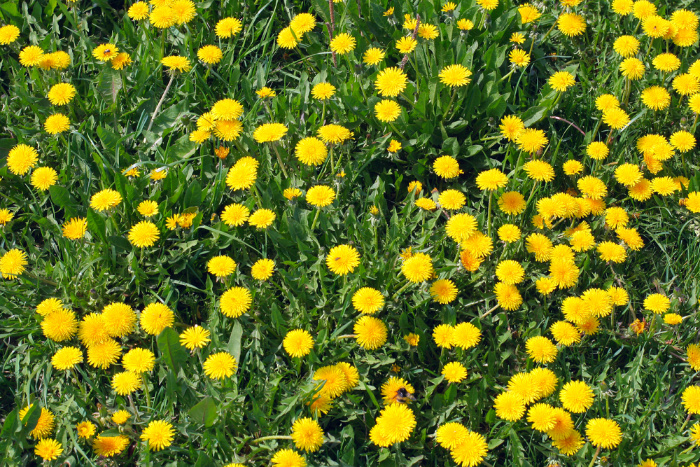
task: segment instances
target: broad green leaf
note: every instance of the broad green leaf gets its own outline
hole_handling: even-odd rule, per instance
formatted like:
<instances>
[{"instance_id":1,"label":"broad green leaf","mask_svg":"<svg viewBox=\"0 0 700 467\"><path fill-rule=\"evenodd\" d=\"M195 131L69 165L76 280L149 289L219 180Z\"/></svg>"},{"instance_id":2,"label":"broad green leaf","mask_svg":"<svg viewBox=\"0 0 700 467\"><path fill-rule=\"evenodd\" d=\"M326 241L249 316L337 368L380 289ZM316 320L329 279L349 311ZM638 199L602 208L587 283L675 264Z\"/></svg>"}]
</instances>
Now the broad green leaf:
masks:
<instances>
[{"instance_id":1,"label":"broad green leaf","mask_svg":"<svg viewBox=\"0 0 700 467\"><path fill-rule=\"evenodd\" d=\"M98 78L97 89L103 99L113 104L117 104L118 95L123 85L120 73L108 66L104 66Z\"/></svg>"},{"instance_id":2,"label":"broad green leaf","mask_svg":"<svg viewBox=\"0 0 700 467\"><path fill-rule=\"evenodd\" d=\"M180 344L178 334L173 328L165 328L157 338L157 342L160 353L160 355L169 367L170 367L176 374L187 359L187 350Z\"/></svg>"},{"instance_id":3,"label":"broad green leaf","mask_svg":"<svg viewBox=\"0 0 700 467\"><path fill-rule=\"evenodd\" d=\"M240 321L236 320L233 327L228 344L228 350L231 355L235 358L236 362L240 365L241 342L243 331Z\"/></svg>"},{"instance_id":4,"label":"broad green leaf","mask_svg":"<svg viewBox=\"0 0 700 467\"><path fill-rule=\"evenodd\" d=\"M202 424L208 427L212 426L217 416L217 405L213 398L209 397L206 397L190 409L189 412L190 417L197 423Z\"/></svg>"},{"instance_id":5,"label":"broad green leaf","mask_svg":"<svg viewBox=\"0 0 700 467\"><path fill-rule=\"evenodd\" d=\"M103 217L92 209L88 209L87 216L87 221L89 230L97 235L103 242L107 242L106 227L106 223Z\"/></svg>"}]
</instances>

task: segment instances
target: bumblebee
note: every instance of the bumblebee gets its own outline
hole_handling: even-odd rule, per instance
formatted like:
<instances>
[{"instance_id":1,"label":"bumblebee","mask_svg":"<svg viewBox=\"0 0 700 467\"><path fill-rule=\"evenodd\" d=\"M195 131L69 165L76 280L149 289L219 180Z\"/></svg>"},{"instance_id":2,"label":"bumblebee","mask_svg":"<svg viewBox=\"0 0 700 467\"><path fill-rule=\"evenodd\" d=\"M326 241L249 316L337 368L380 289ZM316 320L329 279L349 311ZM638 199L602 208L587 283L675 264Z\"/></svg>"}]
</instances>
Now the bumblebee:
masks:
<instances>
[{"instance_id":1,"label":"bumblebee","mask_svg":"<svg viewBox=\"0 0 700 467\"><path fill-rule=\"evenodd\" d=\"M408 403L408 401L416 401L416 399L406 388L402 387L396 391L396 393L395 400L400 403Z\"/></svg>"}]
</instances>

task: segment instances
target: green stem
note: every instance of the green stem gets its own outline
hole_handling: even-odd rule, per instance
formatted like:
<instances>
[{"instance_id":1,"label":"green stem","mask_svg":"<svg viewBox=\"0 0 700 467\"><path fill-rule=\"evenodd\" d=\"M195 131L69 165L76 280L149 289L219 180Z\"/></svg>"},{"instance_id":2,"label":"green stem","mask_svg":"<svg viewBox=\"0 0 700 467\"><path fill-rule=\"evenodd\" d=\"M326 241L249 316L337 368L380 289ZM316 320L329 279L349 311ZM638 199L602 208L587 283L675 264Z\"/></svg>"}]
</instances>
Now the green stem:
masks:
<instances>
[{"instance_id":1,"label":"green stem","mask_svg":"<svg viewBox=\"0 0 700 467\"><path fill-rule=\"evenodd\" d=\"M491 230L492 208L492 203L493 191L489 189L489 200L488 207L487 228L487 234L490 239L491 237Z\"/></svg>"},{"instance_id":2,"label":"green stem","mask_svg":"<svg viewBox=\"0 0 700 467\"><path fill-rule=\"evenodd\" d=\"M600 452L601 448L602 447L598 446L591 462L589 465L589 467L593 467L597 459Z\"/></svg>"},{"instance_id":3,"label":"green stem","mask_svg":"<svg viewBox=\"0 0 700 467\"><path fill-rule=\"evenodd\" d=\"M540 41L540 43L543 43L551 33L554 29L556 27L557 21L554 21L554 22L550 28L545 34ZM530 54L532 53L533 45L534 45L534 41L533 39L530 50Z\"/></svg>"},{"instance_id":4,"label":"green stem","mask_svg":"<svg viewBox=\"0 0 700 467\"><path fill-rule=\"evenodd\" d=\"M449 103L443 116L443 120L446 118L454 102L456 95L456 87L453 87L452 90L452 95Z\"/></svg>"},{"instance_id":5,"label":"green stem","mask_svg":"<svg viewBox=\"0 0 700 467\"><path fill-rule=\"evenodd\" d=\"M627 105L630 93L631 93L631 80L628 78L626 78L625 85L625 89L623 98L623 102L622 106L625 107Z\"/></svg>"},{"instance_id":6,"label":"green stem","mask_svg":"<svg viewBox=\"0 0 700 467\"><path fill-rule=\"evenodd\" d=\"M320 212L320 208L317 208L313 221L311 227L311 231L313 232L317 222Z\"/></svg>"},{"instance_id":7,"label":"green stem","mask_svg":"<svg viewBox=\"0 0 700 467\"><path fill-rule=\"evenodd\" d=\"M682 434L686 426L690 420L691 418L691 414L688 414L688 415L681 427L679 431Z\"/></svg>"},{"instance_id":8,"label":"green stem","mask_svg":"<svg viewBox=\"0 0 700 467\"><path fill-rule=\"evenodd\" d=\"M175 74L173 71L170 75L170 79L156 107L149 123L148 127L146 131L149 132L153 125L155 119L173 82Z\"/></svg>"},{"instance_id":9,"label":"green stem","mask_svg":"<svg viewBox=\"0 0 700 467\"><path fill-rule=\"evenodd\" d=\"M392 129L401 139L405 139L401 132L396 128L393 122L389 122L389 125Z\"/></svg>"},{"instance_id":10,"label":"green stem","mask_svg":"<svg viewBox=\"0 0 700 467\"><path fill-rule=\"evenodd\" d=\"M135 415L136 421L140 423L141 421L138 410L136 408L132 397L130 393L128 396L128 399L130 403L131 408Z\"/></svg>"},{"instance_id":11,"label":"green stem","mask_svg":"<svg viewBox=\"0 0 700 467\"><path fill-rule=\"evenodd\" d=\"M602 115L601 117L598 121L594 130L592 134L591 141L595 141L595 138L600 127L602 123Z\"/></svg>"},{"instance_id":12,"label":"green stem","mask_svg":"<svg viewBox=\"0 0 700 467\"><path fill-rule=\"evenodd\" d=\"M151 407L151 399L149 390L148 385L148 378L145 374L143 375L142 376L142 384L143 384L146 401L147 406L150 411Z\"/></svg>"},{"instance_id":13,"label":"green stem","mask_svg":"<svg viewBox=\"0 0 700 467\"><path fill-rule=\"evenodd\" d=\"M695 130L698 122L698 118L700 115L700 113L699 113L695 115L694 123L693 124L691 133L695 134Z\"/></svg>"},{"instance_id":14,"label":"green stem","mask_svg":"<svg viewBox=\"0 0 700 467\"><path fill-rule=\"evenodd\" d=\"M251 443L258 443L263 441L272 440L292 440L292 436L273 435L275 436L267 436L259 438L256 439L251 441Z\"/></svg>"},{"instance_id":15,"label":"green stem","mask_svg":"<svg viewBox=\"0 0 700 467\"><path fill-rule=\"evenodd\" d=\"M407 280L405 284L393 295L392 299L395 300L411 283L411 282Z\"/></svg>"},{"instance_id":16,"label":"green stem","mask_svg":"<svg viewBox=\"0 0 700 467\"><path fill-rule=\"evenodd\" d=\"M492 308L482 315L478 317L480 318L478 319L482 319L484 318L490 314L494 311L498 309L500 305L498 304Z\"/></svg>"},{"instance_id":17,"label":"green stem","mask_svg":"<svg viewBox=\"0 0 700 467\"><path fill-rule=\"evenodd\" d=\"M286 179L287 177L288 179L288 175L281 157L278 151L277 146L273 141L272 146L274 151L281 169Z\"/></svg>"}]
</instances>

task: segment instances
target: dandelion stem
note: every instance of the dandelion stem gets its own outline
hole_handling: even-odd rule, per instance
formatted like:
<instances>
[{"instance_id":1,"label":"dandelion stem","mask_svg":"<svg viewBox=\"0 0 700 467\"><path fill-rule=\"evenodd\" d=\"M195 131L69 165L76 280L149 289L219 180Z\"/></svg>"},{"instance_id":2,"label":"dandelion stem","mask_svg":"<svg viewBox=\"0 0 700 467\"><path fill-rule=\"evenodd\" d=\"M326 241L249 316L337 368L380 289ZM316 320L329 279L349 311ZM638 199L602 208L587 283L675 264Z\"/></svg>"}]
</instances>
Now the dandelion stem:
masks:
<instances>
[{"instance_id":1,"label":"dandelion stem","mask_svg":"<svg viewBox=\"0 0 700 467\"><path fill-rule=\"evenodd\" d=\"M456 87L453 87L452 90L452 95L449 103L443 116L443 120L446 118L454 102L456 95Z\"/></svg>"},{"instance_id":2,"label":"dandelion stem","mask_svg":"<svg viewBox=\"0 0 700 467\"><path fill-rule=\"evenodd\" d=\"M691 418L691 414L688 414L688 415L684 422L679 430L680 433L682 434L683 431L690 420Z\"/></svg>"},{"instance_id":3,"label":"dandelion stem","mask_svg":"<svg viewBox=\"0 0 700 467\"><path fill-rule=\"evenodd\" d=\"M132 411L134 412L136 420L140 423L141 421L138 410L136 408L134 404L133 399L131 394L129 394L128 397Z\"/></svg>"},{"instance_id":4,"label":"dandelion stem","mask_svg":"<svg viewBox=\"0 0 700 467\"><path fill-rule=\"evenodd\" d=\"M148 126L147 132L151 130L155 119L161 107L174 79L175 73L170 73L170 79L155 109Z\"/></svg>"},{"instance_id":5,"label":"dandelion stem","mask_svg":"<svg viewBox=\"0 0 700 467\"><path fill-rule=\"evenodd\" d=\"M411 282L407 280L405 284L393 295L392 299L394 300L398 299L397 298L400 294L402 292L411 284Z\"/></svg>"},{"instance_id":6,"label":"dandelion stem","mask_svg":"<svg viewBox=\"0 0 700 467\"><path fill-rule=\"evenodd\" d=\"M148 385L148 379L146 375L144 375L146 374L142 375L142 382L144 389L146 404L150 411L151 407L151 399L149 390Z\"/></svg>"},{"instance_id":7,"label":"dandelion stem","mask_svg":"<svg viewBox=\"0 0 700 467\"><path fill-rule=\"evenodd\" d=\"M84 386L80 380L79 376L74 366L71 370L81 391L82 395L83 393L84 400L87 400L87 394Z\"/></svg>"},{"instance_id":8,"label":"dandelion stem","mask_svg":"<svg viewBox=\"0 0 700 467\"><path fill-rule=\"evenodd\" d=\"M415 41L420 23L420 16L416 14L416 27L415 25L412 35L412 37ZM400 65L400 69L403 70L405 66L405 65L409 59L409 53L405 54ZM416 73L418 71L414 64L414 69L416 69Z\"/></svg>"},{"instance_id":9,"label":"dandelion stem","mask_svg":"<svg viewBox=\"0 0 700 467\"><path fill-rule=\"evenodd\" d=\"M591 462L589 465L589 467L593 467L597 459L600 452L601 448L602 447L598 446Z\"/></svg>"},{"instance_id":10,"label":"dandelion stem","mask_svg":"<svg viewBox=\"0 0 700 467\"><path fill-rule=\"evenodd\" d=\"M354 334L347 334L345 335L341 335L336 337L335 340L346 339L350 338L354 338L358 337Z\"/></svg>"},{"instance_id":11,"label":"dandelion stem","mask_svg":"<svg viewBox=\"0 0 700 467\"><path fill-rule=\"evenodd\" d=\"M499 80L499 83L505 80L511 76L514 73L515 69L516 68L511 68L511 70Z\"/></svg>"},{"instance_id":12,"label":"dandelion stem","mask_svg":"<svg viewBox=\"0 0 700 467\"><path fill-rule=\"evenodd\" d=\"M389 122L389 124L392 129L400 138L404 139L404 137L400 131L396 128L393 122Z\"/></svg>"},{"instance_id":13,"label":"dandelion stem","mask_svg":"<svg viewBox=\"0 0 700 467\"><path fill-rule=\"evenodd\" d=\"M328 0L330 17L329 36L329 42L331 42L333 38L335 24L334 13L334 9L333 0ZM337 68L337 60L335 51L332 51L332 57L333 63Z\"/></svg>"},{"instance_id":14,"label":"dandelion stem","mask_svg":"<svg viewBox=\"0 0 700 467\"><path fill-rule=\"evenodd\" d=\"M311 227L311 231L313 232L317 222L320 212L320 208L317 208L313 221Z\"/></svg>"},{"instance_id":15,"label":"dandelion stem","mask_svg":"<svg viewBox=\"0 0 700 467\"><path fill-rule=\"evenodd\" d=\"M487 228L487 235L490 239L491 235L491 230L492 208L492 203L493 191L489 189L489 200L488 207Z\"/></svg>"},{"instance_id":16,"label":"dandelion stem","mask_svg":"<svg viewBox=\"0 0 700 467\"><path fill-rule=\"evenodd\" d=\"M700 113L696 113L691 133L694 133L698 122L698 118L700 115Z\"/></svg>"},{"instance_id":17,"label":"dandelion stem","mask_svg":"<svg viewBox=\"0 0 700 467\"><path fill-rule=\"evenodd\" d=\"M556 26L557 22L558 21L554 21L554 22L550 28L545 34L540 41L540 44L542 44L547 38L551 33ZM532 53L532 49L534 44L534 40L533 39L530 50L530 54Z\"/></svg>"},{"instance_id":18,"label":"dandelion stem","mask_svg":"<svg viewBox=\"0 0 700 467\"><path fill-rule=\"evenodd\" d=\"M479 317L479 319L483 319L484 318L493 312L497 309L498 309L500 305L498 304L492 308L485 313Z\"/></svg>"},{"instance_id":19,"label":"dandelion stem","mask_svg":"<svg viewBox=\"0 0 700 467\"><path fill-rule=\"evenodd\" d=\"M251 443L258 443L263 441L272 440L291 440L292 438L291 436L275 435L271 436L267 436L259 438L256 439L251 441Z\"/></svg>"},{"instance_id":20,"label":"dandelion stem","mask_svg":"<svg viewBox=\"0 0 700 467\"><path fill-rule=\"evenodd\" d=\"M598 121L595 128L592 133L591 142L595 140L597 133L601 125L602 121L602 116Z\"/></svg>"},{"instance_id":21,"label":"dandelion stem","mask_svg":"<svg viewBox=\"0 0 700 467\"><path fill-rule=\"evenodd\" d=\"M276 143L272 143L272 146L277 158L278 162L283 173L286 179L287 177L288 179L288 175L281 157L278 151Z\"/></svg>"}]
</instances>

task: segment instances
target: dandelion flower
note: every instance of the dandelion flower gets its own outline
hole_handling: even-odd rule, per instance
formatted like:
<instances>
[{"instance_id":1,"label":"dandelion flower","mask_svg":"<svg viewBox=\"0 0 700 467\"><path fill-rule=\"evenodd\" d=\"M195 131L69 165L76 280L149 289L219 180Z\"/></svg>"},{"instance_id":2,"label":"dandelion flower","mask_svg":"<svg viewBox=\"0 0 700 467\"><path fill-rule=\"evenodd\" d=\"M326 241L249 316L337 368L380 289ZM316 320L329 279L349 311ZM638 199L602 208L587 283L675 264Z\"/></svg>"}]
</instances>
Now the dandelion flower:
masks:
<instances>
[{"instance_id":1,"label":"dandelion flower","mask_svg":"<svg viewBox=\"0 0 700 467\"><path fill-rule=\"evenodd\" d=\"M137 374L149 372L153 370L155 362L155 356L151 350L136 347L130 350L122 358L122 366L128 371Z\"/></svg>"},{"instance_id":2,"label":"dandelion flower","mask_svg":"<svg viewBox=\"0 0 700 467\"><path fill-rule=\"evenodd\" d=\"M494 408L498 417L505 420L513 422L520 420L523 416L525 412L526 406L525 402L519 394L511 391L500 393L494 400Z\"/></svg>"},{"instance_id":3,"label":"dandelion flower","mask_svg":"<svg viewBox=\"0 0 700 467\"><path fill-rule=\"evenodd\" d=\"M121 195L117 191L110 189L102 190L91 197L90 202L90 207L98 211L106 211L117 206L117 205L121 203L122 199Z\"/></svg>"},{"instance_id":4,"label":"dandelion flower","mask_svg":"<svg viewBox=\"0 0 700 467\"><path fill-rule=\"evenodd\" d=\"M352 132L340 125L332 124L322 126L318 131L317 134L326 144L339 144L352 137Z\"/></svg>"},{"instance_id":5,"label":"dandelion flower","mask_svg":"<svg viewBox=\"0 0 700 467\"><path fill-rule=\"evenodd\" d=\"M115 436L102 436L100 435L94 439L92 445L93 449L98 456L111 457L120 454L130 443L129 438L123 435Z\"/></svg>"},{"instance_id":6,"label":"dandelion flower","mask_svg":"<svg viewBox=\"0 0 700 467\"><path fill-rule=\"evenodd\" d=\"M301 455L294 451L290 449L282 449L274 454L271 460L274 467L306 467L307 464L305 459Z\"/></svg>"},{"instance_id":7,"label":"dandelion flower","mask_svg":"<svg viewBox=\"0 0 700 467\"><path fill-rule=\"evenodd\" d=\"M466 438L469 431L464 425L454 422L449 422L438 427L435 434L435 439L443 448L451 450L462 444L462 443Z\"/></svg>"},{"instance_id":8,"label":"dandelion flower","mask_svg":"<svg viewBox=\"0 0 700 467\"><path fill-rule=\"evenodd\" d=\"M76 424L76 430L79 438L88 439L94 435L96 431L96 426L92 422L88 421L84 421Z\"/></svg>"},{"instance_id":9,"label":"dandelion flower","mask_svg":"<svg viewBox=\"0 0 700 467\"><path fill-rule=\"evenodd\" d=\"M552 166L548 163L544 161L538 160L533 160L524 164L523 167L529 178L539 181L545 182L549 182L553 179L555 174Z\"/></svg>"},{"instance_id":10,"label":"dandelion flower","mask_svg":"<svg viewBox=\"0 0 700 467\"><path fill-rule=\"evenodd\" d=\"M323 185L319 185L313 187L308 190L306 196L306 200L312 205L318 208L327 206L331 204L335 198L335 191L330 187Z\"/></svg>"},{"instance_id":11,"label":"dandelion flower","mask_svg":"<svg viewBox=\"0 0 700 467\"><path fill-rule=\"evenodd\" d=\"M440 193L438 200L443 209L450 210L457 210L462 208L466 202L466 198L464 194L456 190L452 189L448 189Z\"/></svg>"},{"instance_id":12,"label":"dandelion flower","mask_svg":"<svg viewBox=\"0 0 700 467\"><path fill-rule=\"evenodd\" d=\"M248 290L242 287L232 287L222 294L220 301L220 309L225 316L232 318L237 318L249 310L252 302L252 296Z\"/></svg>"},{"instance_id":13,"label":"dandelion flower","mask_svg":"<svg viewBox=\"0 0 700 467\"><path fill-rule=\"evenodd\" d=\"M169 422L160 420L155 420L150 422L141 435L140 439L147 441L149 448L155 451L161 450L171 445L175 434L175 432L172 426Z\"/></svg>"},{"instance_id":14,"label":"dandelion flower","mask_svg":"<svg viewBox=\"0 0 700 467\"><path fill-rule=\"evenodd\" d=\"M153 246L160 236L160 232L156 225L149 221L142 221L133 226L130 231L128 237L131 244L140 248Z\"/></svg>"},{"instance_id":15,"label":"dandelion flower","mask_svg":"<svg viewBox=\"0 0 700 467\"><path fill-rule=\"evenodd\" d=\"M283 341L283 346L286 352L292 357L302 357L308 355L313 347L314 342L311 334L307 331L301 329L297 329L288 332Z\"/></svg>"},{"instance_id":16,"label":"dandelion flower","mask_svg":"<svg viewBox=\"0 0 700 467\"><path fill-rule=\"evenodd\" d=\"M264 229L272 225L272 224L276 218L276 214L272 211L268 209L259 209L252 214L248 219L248 223L253 226L259 229Z\"/></svg>"},{"instance_id":17,"label":"dandelion flower","mask_svg":"<svg viewBox=\"0 0 700 467\"><path fill-rule=\"evenodd\" d=\"M616 447L622 441L622 433L620 427L615 421L603 418L595 418L587 422L586 429L586 434L592 445L598 447L608 449Z\"/></svg>"},{"instance_id":18,"label":"dandelion flower","mask_svg":"<svg viewBox=\"0 0 700 467\"><path fill-rule=\"evenodd\" d=\"M207 343L211 341L210 337L210 332L198 325L196 325L187 329L181 334L179 336L180 340L180 344L184 346L189 350L194 351L192 350L204 347Z\"/></svg>"},{"instance_id":19,"label":"dandelion flower","mask_svg":"<svg viewBox=\"0 0 700 467\"><path fill-rule=\"evenodd\" d=\"M342 55L346 54L350 52L355 49L356 42L355 38L349 34L345 33L339 33L332 39L330 43L330 47L331 51L337 54Z\"/></svg>"},{"instance_id":20,"label":"dandelion flower","mask_svg":"<svg viewBox=\"0 0 700 467\"><path fill-rule=\"evenodd\" d=\"M567 89L575 84L575 79L573 75L569 72L561 71L562 72L557 72L550 77L548 81L549 84L555 91L562 92L566 91Z\"/></svg>"},{"instance_id":21,"label":"dandelion flower","mask_svg":"<svg viewBox=\"0 0 700 467\"><path fill-rule=\"evenodd\" d=\"M297 449L309 452L315 452L319 450L323 443L323 431L317 421L310 418L302 418L296 420L292 426L292 439Z\"/></svg>"},{"instance_id":22,"label":"dandelion flower","mask_svg":"<svg viewBox=\"0 0 700 467\"><path fill-rule=\"evenodd\" d=\"M526 348L529 355L536 363L551 363L556 359L557 351L556 347L548 338L541 336L537 336L528 339L526 343ZM543 432L547 430L539 430Z\"/></svg>"},{"instance_id":23,"label":"dandelion flower","mask_svg":"<svg viewBox=\"0 0 700 467\"><path fill-rule=\"evenodd\" d=\"M18 249L13 249L6 252L0 259L0 273L4 279L15 279L24 272L28 263L26 253Z\"/></svg>"},{"instance_id":24,"label":"dandelion flower","mask_svg":"<svg viewBox=\"0 0 700 467\"><path fill-rule=\"evenodd\" d=\"M581 16L574 13L564 13L559 16L557 20L558 28L561 33L567 36L572 37L580 35L585 31L586 27L585 19Z\"/></svg>"},{"instance_id":25,"label":"dandelion flower","mask_svg":"<svg viewBox=\"0 0 700 467\"><path fill-rule=\"evenodd\" d=\"M518 135L515 140L519 149L529 153L536 153L545 147L549 141L543 130L529 129L523 129Z\"/></svg>"},{"instance_id":26,"label":"dandelion flower","mask_svg":"<svg viewBox=\"0 0 700 467\"><path fill-rule=\"evenodd\" d=\"M442 279L436 281L431 285L430 290L431 295L435 301L441 304L446 304L452 302L457 297L458 290L454 283L450 280L446 279Z\"/></svg>"},{"instance_id":27,"label":"dandelion flower","mask_svg":"<svg viewBox=\"0 0 700 467\"><path fill-rule=\"evenodd\" d=\"M451 87L459 87L464 86L470 83L472 72L467 68L459 64L454 65L450 65L442 69L439 74L440 81L444 84Z\"/></svg>"},{"instance_id":28,"label":"dandelion flower","mask_svg":"<svg viewBox=\"0 0 700 467\"><path fill-rule=\"evenodd\" d=\"M161 63L167 68L169 72L186 72L190 71L192 67L189 60L185 57L179 56L166 56L161 59Z\"/></svg>"},{"instance_id":29,"label":"dandelion flower","mask_svg":"<svg viewBox=\"0 0 700 467\"><path fill-rule=\"evenodd\" d=\"M465 350L475 346L481 341L481 332L477 327L472 324L467 322L463 322L453 327L451 337L453 346L461 348Z\"/></svg>"},{"instance_id":30,"label":"dandelion flower","mask_svg":"<svg viewBox=\"0 0 700 467\"><path fill-rule=\"evenodd\" d=\"M407 75L402 70L397 67L392 67L382 70L378 75L375 84L375 86L381 96L390 97L395 97L405 89L407 81Z\"/></svg>"},{"instance_id":31,"label":"dandelion flower","mask_svg":"<svg viewBox=\"0 0 700 467\"><path fill-rule=\"evenodd\" d=\"M654 293L647 296L644 301L644 308L649 311L651 311L656 314L662 314L668 311L670 307L670 300L665 296L658 293Z\"/></svg>"},{"instance_id":32,"label":"dandelion flower","mask_svg":"<svg viewBox=\"0 0 700 467\"><path fill-rule=\"evenodd\" d=\"M232 376L236 370L237 364L235 358L226 352L219 352L210 355L204 362L203 367L205 375L212 379L223 379Z\"/></svg>"},{"instance_id":33,"label":"dandelion flower","mask_svg":"<svg viewBox=\"0 0 700 467\"><path fill-rule=\"evenodd\" d=\"M504 187L507 183L508 179L506 175L501 171L497 169L492 169L481 172L476 178L476 182L477 186L480 190L491 191Z\"/></svg>"},{"instance_id":34,"label":"dandelion flower","mask_svg":"<svg viewBox=\"0 0 700 467\"><path fill-rule=\"evenodd\" d=\"M416 425L415 416L409 407L403 404L391 404L382 410L377 420L377 424L372 429L370 433L370 438L373 443L383 447L387 447L393 444L407 440L413 431Z\"/></svg>"},{"instance_id":35,"label":"dandelion flower","mask_svg":"<svg viewBox=\"0 0 700 467\"><path fill-rule=\"evenodd\" d=\"M387 326L380 320L371 316L364 315L359 318L355 324L353 329L356 336L357 341L360 346L368 350L373 350L379 348L386 342L387 336Z\"/></svg>"},{"instance_id":36,"label":"dandelion flower","mask_svg":"<svg viewBox=\"0 0 700 467\"><path fill-rule=\"evenodd\" d=\"M221 61L223 57L223 53L220 48L214 45L206 45L198 49L197 56L198 58L205 63L211 65L217 64Z\"/></svg>"},{"instance_id":37,"label":"dandelion flower","mask_svg":"<svg viewBox=\"0 0 700 467\"><path fill-rule=\"evenodd\" d=\"M417 47L417 40L410 36L405 36L396 41L396 47L399 52L403 54L407 54L412 52Z\"/></svg>"},{"instance_id":38,"label":"dandelion flower","mask_svg":"<svg viewBox=\"0 0 700 467\"><path fill-rule=\"evenodd\" d=\"M352 300L353 305L357 311L366 314L373 314L380 310L384 306L385 300L381 293L376 289L368 287L364 287L360 289L353 295Z\"/></svg>"},{"instance_id":39,"label":"dandelion flower","mask_svg":"<svg viewBox=\"0 0 700 467\"><path fill-rule=\"evenodd\" d=\"M267 259L263 258L258 260L254 264L251 269L251 275L255 280L265 281L269 279L272 275L274 271L274 261Z\"/></svg>"},{"instance_id":40,"label":"dandelion flower","mask_svg":"<svg viewBox=\"0 0 700 467\"><path fill-rule=\"evenodd\" d=\"M40 409L40 415L34 428L30 433L31 436L36 439L43 439L48 437L54 429L54 414L46 408L42 407ZM24 408L19 411L19 417L21 420L25 418L25 416L33 405L33 404Z\"/></svg>"},{"instance_id":41,"label":"dandelion flower","mask_svg":"<svg viewBox=\"0 0 700 467\"><path fill-rule=\"evenodd\" d=\"M582 413L592 406L594 399L594 395L592 390L585 382L579 381L570 381L563 386L559 394L559 398L564 408L570 412L575 413Z\"/></svg>"},{"instance_id":42,"label":"dandelion flower","mask_svg":"<svg viewBox=\"0 0 700 467\"><path fill-rule=\"evenodd\" d=\"M313 97L319 100L326 100L330 98L335 94L336 88L331 84L326 82L322 82L313 86L311 93Z\"/></svg>"},{"instance_id":43,"label":"dandelion flower","mask_svg":"<svg viewBox=\"0 0 700 467\"><path fill-rule=\"evenodd\" d=\"M445 365L441 373L445 378L445 380L451 383L458 383L464 380L467 376L467 371L465 367L459 362L450 362Z\"/></svg>"},{"instance_id":44,"label":"dandelion flower","mask_svg":"<svg viewBox=\"0 0 700 467\"><path fill-rule=\"evenodd\" d=\"M116 394L123 396L128 395L137 390L141 385L141 377L136 373L125 371L115 374L112 378L112 387Z\"/></svg>"},{"instance_id":45,"label":"dandelion flower","mask_svg":"<svg viewBox=\"0 0 700 467\"><path fill-rule=\"evenodd\" d=\"M32 168L36 165L38 158L38 154L36 150L30 146L24 144L20 144L13 147L9 152L7 158L7 165L10 172L16 175L24 175Z\"/></svg>"},{"instance_id":46,"label":"dandelion flower","mask_svg":"<svg viewBox=\"0 0 700 467\"><path fill-rule=\"evenodd\" d=\"M83 362L83 355L81 349L77 347L63 347L54 354L51 361L54 368L60 371L65 371L74 368L78 364Z\"/></svg>"},{"instance_id":47,"label":"dandelion flower","mask_svg":"<svg viewBox=\"0 0 700 467\"><path fill-rule=\"evenodd\" d=\"M666 108L670 105L671 97L669 92L665 89L659 86L652 86L645 89L644 90L641 95L641 99L645 106L653 110L662 110Z\"/></svg>"},{"instance_id":48,"label":"dandelion flower","mask_svg":"<svg viewBox=\"0 0 700 467\"><path fill-rule=\"evenodd\" d=\"M44 438L40 440L35 447L34 451L35 455L39 456L45 461L49 461L57 459L63 452L62 444L53 439Z\"/></svg>"},{"instance_id":49,"label":"dandelion flower","mask_svg":"<svg viewBox=\"0 0 700 467\"><path fill-rule=\"evenodd\" d=\"M146 333L157 336L166 328L172 326L174 319L174 312L168 307L161 303L151 303L145 307L141 313L140 320L141 327Z\"/></svg>"},{"instance_id":50,"label":"dandelion flower","mask_svg":"<svg viewBox=\"0 0 700 467\"><path fill-rule=\"evenodd\" d=\"M370 48L365 51L363 58L363 62L367 65L375 65L382 61L385 56L385 52L378 48Z\"/></svg>"},{"instance_id":51,"label":"dandelion flower","mask_svg":"<svg viewBox=\"0 0 700 467\"><path fill-rule=\"evenodd\" d=\"M378 120L384 122L392 122L396 120L400 116L402 111L401 107L397 102L390 100L382 100L376 104L374 108L375 114Z\"/></svg>"},{"instance_id":52,"label":"dandelion flower","mask_svg":"<svg viewBox=\"0 0 700 467\"><path fill-rule=\"evenodd\" d=\"M433 275L433 269L432 260L430 256L424 253L416 253L410 258L403 262L401 269L404 276L411 282L417 283L426 281Z\"/></svg>"},{"instance_id":53,"label":"dandelion flower","mask_svg":"<svg viewBox=\"0 0 700 467\"><path fill-rule=\"evenodd\" d=\"M349 245L340 245L334 247L330 250L326 259L326 263L332 273L339 275L345 275L354 271L359 264L360 256L356 249Z\"/></svg>"},{"instance_id":54,"label":"dandelion flower","mask_svg":"<svg viewBox=\"0 0 700 467\"><path fill-rule=\"evenodd\" d=\"M280 140L287 132L288 130L286 126L280 123L266 123L268 124L263 124L256 128L253 135L254 139L259 143L268 142L272 142Z\"/></svg>"},{"instance_id":55,"label":"dandelion flower","mask_svg":"<svg viewBox=\"0 0 700 467\"><path fill-rule=\"evenodd\" d=\"M469 431L462 443L457 447L451 451L452 458L459 466L466 467L472 467L481 463L481 462L488 452L488 445L483 435Z\"/></svg>"},{"instance_id":56,"label":"dandelion flower","mask_svg":"<svg viewBox=\"0 0 700 467\"><path fill-rule=\"evenodd\" d=\"M498 282L494 287L494 291L499 306L506 310L511 311L518 309L523 301L522 297L518 290L514 285Z\"/></svg>"}]
</instances>

